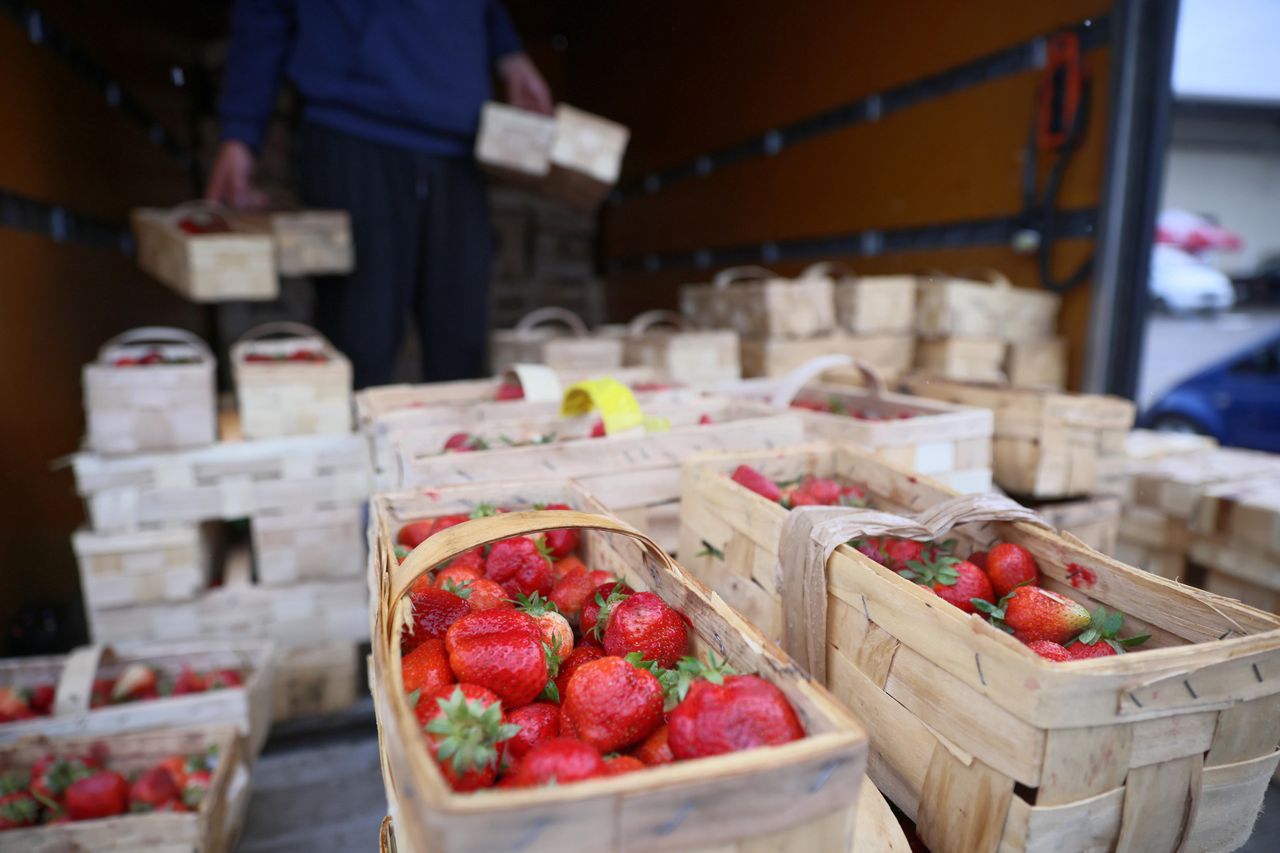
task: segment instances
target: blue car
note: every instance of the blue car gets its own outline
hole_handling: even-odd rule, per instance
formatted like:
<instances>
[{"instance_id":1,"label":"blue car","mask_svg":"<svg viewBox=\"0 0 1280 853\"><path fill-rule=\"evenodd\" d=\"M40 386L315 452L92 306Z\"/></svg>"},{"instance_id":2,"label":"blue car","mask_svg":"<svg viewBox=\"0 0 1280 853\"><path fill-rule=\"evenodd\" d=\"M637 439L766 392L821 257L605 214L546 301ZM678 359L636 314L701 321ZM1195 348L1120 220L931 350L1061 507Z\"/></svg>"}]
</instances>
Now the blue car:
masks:
<instances>
[{"instance_id":1,"label":"blue car","mask_svg":"<svg viewBox=\"0 0 1280 853\"><path fill-rule=\"evenodd\" d=\"M1276 336L1232 356L1186 379L1168 392L1139 418L1139 425L1153 429L1176 432L1191 432L1212 436L1225 445L1280 453L1280 336Z\"/></svg>"}]
</instances>

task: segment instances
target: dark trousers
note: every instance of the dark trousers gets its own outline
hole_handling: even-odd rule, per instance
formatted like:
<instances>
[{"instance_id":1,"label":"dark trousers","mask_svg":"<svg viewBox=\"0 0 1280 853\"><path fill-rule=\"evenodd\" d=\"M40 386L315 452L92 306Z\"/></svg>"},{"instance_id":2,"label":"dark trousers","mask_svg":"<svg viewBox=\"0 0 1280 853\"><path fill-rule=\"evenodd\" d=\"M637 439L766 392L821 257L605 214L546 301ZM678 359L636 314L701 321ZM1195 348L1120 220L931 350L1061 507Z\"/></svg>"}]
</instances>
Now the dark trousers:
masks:
<instances>
[{"instance_id":1,"label":"dark trousers","mask_svg":"<svg viewBox=\"0 0 1280 853\"><path fill-rule=\"evenodd\" d=\"M300 133L300 170L303 202L314 207L349 210L357 265L352 275L316 278L316 325L352 361L356 388L390 382L407 317L413 316L420 334L423 377L428 382L480 376L486 359L492 234L484 178L471 160L436 156L385 145L308 123Z\"/></svg>"}]
</instances>

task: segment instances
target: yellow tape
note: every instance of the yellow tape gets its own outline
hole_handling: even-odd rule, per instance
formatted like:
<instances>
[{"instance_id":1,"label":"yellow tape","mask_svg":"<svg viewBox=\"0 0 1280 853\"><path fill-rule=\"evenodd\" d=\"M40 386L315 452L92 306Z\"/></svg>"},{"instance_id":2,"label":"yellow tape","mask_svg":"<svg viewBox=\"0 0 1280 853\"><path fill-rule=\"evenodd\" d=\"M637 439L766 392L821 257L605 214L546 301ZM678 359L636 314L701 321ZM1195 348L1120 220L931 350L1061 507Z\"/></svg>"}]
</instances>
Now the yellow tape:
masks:
<instances>
[{"instance_id":1,"label":"yellow tape","mask_svg":"<svg viewBox=\"0 0 1280 853\"><path fill-rule=\"evenodd\" d=\"M578 382L567 389L562 402L561 415L567 417L583 415L599 409L604 423L606 434L612 434L644 425L645 417L631 389L616 380L608 378L599 378Z\"/></svg>"}]
</instances>

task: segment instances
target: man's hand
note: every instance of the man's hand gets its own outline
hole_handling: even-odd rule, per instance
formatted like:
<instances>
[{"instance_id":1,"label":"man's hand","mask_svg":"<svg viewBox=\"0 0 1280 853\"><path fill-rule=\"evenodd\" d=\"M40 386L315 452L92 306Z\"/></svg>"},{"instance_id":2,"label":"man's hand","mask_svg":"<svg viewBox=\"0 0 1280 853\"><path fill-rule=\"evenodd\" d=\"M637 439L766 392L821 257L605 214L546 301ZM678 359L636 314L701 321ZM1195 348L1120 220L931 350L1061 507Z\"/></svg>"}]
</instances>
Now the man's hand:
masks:
<instances>
[{"instance_id":1,"label":"man's hand","mask_svg":"<svg viewBox=\"0 0 1280 853\"><path fill-rule=\"evenodd\" d=\"M549 87L527 54L522 52L508 55L498 62L498 73L503 82L507 100L511 105L523 109L551 115L553 104Z\"/></svg>"},{"instance_id":2,"label":"man's hand","mask_svg":"<svg viewBox=\"0 0 1280 853\"><path fill-rule=\"evenodd\" d=\"M254 154L248 146L236 140L225 140L219 147L205 192L205 200L223 204L232 208L265 208L268 202L267 195L252 185L252 178L255 162Z\"/></svg>"}]
</instances>

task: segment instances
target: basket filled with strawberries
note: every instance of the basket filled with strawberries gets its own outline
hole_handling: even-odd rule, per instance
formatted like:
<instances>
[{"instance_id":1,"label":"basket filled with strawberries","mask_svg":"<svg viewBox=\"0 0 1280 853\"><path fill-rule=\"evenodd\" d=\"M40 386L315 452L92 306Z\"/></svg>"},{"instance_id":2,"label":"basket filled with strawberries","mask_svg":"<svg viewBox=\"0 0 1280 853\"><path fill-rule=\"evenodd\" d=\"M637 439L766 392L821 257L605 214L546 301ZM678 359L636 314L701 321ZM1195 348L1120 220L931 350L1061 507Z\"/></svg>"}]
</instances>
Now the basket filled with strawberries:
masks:
<instances>
[{"instance_id":1,"label":"basket filled with strawberries","mask_svg":"<svg viewBox=\"0 0 1280 853\"><path fill-rule=\"evenodd\" d=\"M279 284L276 272L274 243L269 235L241 229L231 211L206 202L190 201L170 209L142 208L132 210L130 218L137 249L137 262L142 269L193 302L215 302L235 300L271 300L279 296Z\"/></svg>"},{"instance_id":2,"label":"basket filled with strawberries","mask_svg":"<svg viewBox=\"0 0 1280 853\"><path fill-rule=\"evenodd\" d=\"M82 377L87 432L86 445L91 452L109 455L194 448L212 444L216 439L215 358L203 340L186 330L167 327L140 327L123 333L101 345L97 360L83 366Z\"/></svg>"},{"instance_id":3,"label":"basket filled with strawberries","mask_svg":"<svg viewBox=\"0 0 1280 853\"><path fill-rule=\"evenodd\" d=\"M300 435L344 435L352 432L352 370L349 360L316 330L296 322L270 322L248 330L231 348L232 367L237 396L241 430L246 439L261 439Z\"/></svg>"},{"instance_id":4,"label":"basket filled with strawberries","mask_svg":"<svg viewBox=\"0 0 1280 853\"><path fill-rule=\"evenodd\" d=\"M261 750L270 726L274 657L270 644L241 641L166 643L162 648L142 645L111 647L100 645L84 646L67 655L21 658L0 661L0 743L35 735L54 736L75 734L105 736L160 727L199 724L232 725L244 739L247 758L251 761Z\"/></svg>"},{"instance_id":5,"label":"basket filled with strawberries","mask_svg":"<svg viewBox=\"0 0 1280 853\"><path fill-rule=\"evenodd\" d=\"M605 850L660 846L664 849L745 849L750 843L813 849L849 849L867 745L857 723L758 632L691 578L652 541L609 516L569 510L569 504L600 514L602 508L575 486L543 482L440 489L423 495L381 496L374 502L377 528L373 673L384 773L398 838L411 848L436 850L555 849L580 845L588 835ZM507 495L500 508L477 499ZM396 542L417 545L397 556Z\"/></svg>"},{"instance_id":6,"label":"basket filled with strawberries","mask_svg":"<svg viewBox=\"0 0 1280 853\"><path fill-rule=\"evenodd\" d=\"M783 450L698 457L685 465L681 549L692 571L776 640L866 722L874 744L869 776L913 819L924 842L933 850L1072 849L1229 850L1247 840L1280 751L1280 619L1230 600L1149 575L1055 534L1027 510L997 496L966 496L848 446L812 445Z\"/></svg>"},{"instance_id":7,"label":"basket filled with strawberries","mask_svg":"<svg viewBox=\"0 0 1280 853\"><path fill-rule=\"evenodd\" d=\"M20 742L0 745L0 851L147 850L225 851L232 848L247 806L248 774L240 760L240 742L234 730L228 727L206 726L122 734L103 739L92 737L33 737Z\"/></svg>"}]
</instances>

